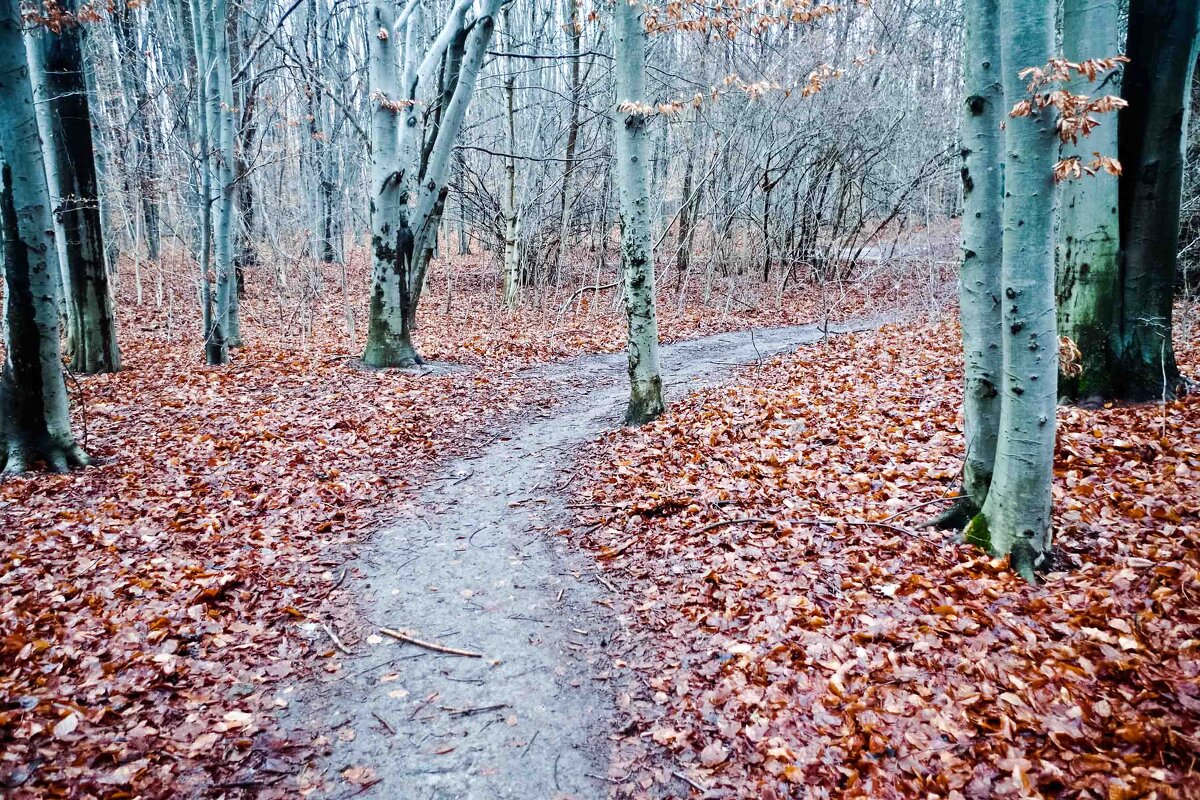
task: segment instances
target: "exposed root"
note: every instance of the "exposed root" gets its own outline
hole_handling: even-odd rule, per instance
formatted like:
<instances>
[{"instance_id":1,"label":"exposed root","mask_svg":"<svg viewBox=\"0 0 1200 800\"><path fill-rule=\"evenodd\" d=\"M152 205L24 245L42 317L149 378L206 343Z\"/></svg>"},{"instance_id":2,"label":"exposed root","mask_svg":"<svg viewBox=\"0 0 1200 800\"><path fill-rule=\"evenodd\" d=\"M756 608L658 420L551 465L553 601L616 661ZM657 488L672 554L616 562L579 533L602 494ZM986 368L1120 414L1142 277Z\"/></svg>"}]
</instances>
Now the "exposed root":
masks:
<instances>
[{"instance_id":1,"label":"exposed root","mask_svg":"<svg viewBox=\"0 0 1200 800\"><path fill-rule=\"evenodd\" d=\"M932 527L939 530L963 530L971 520L979 511L978 506L971 500L969 496L963 495L956 500L948 509L938 516L928 519L918 524L917 528Z\"/></svg>"}]
</instances>

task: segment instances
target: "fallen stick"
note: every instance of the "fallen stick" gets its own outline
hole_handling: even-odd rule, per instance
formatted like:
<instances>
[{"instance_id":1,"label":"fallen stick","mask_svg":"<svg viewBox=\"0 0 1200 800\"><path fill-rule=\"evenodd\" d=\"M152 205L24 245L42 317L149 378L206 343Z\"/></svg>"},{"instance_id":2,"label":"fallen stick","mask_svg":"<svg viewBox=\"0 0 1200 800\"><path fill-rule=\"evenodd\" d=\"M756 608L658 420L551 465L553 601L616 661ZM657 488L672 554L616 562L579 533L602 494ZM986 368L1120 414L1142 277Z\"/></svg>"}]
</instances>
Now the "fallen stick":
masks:
<instances>
[{"instance_id":1,"label":"fallen stick","mask_svg":"<svg viewBox=\"0 0 1200 800\"><path fill-rule=\"evenodd\" d=\"M340 640L329 625L327 623L321 622L322 627L338 649L346 655L350 655L351 653L348 649Z\"/></svg>"},{"instance_id":2,"label":"fallen stick","mask_svg":"<svg viewBox=\"0 0 1200 800\"><path fill-rule=\"evenodd\" d=\"M396 732L395 728L384 718L376 712L372 712L372 714L387 730L391 735L395 736Z\"/></svg>"},{"instance_id":3,"label":"fallen stick","mask_svg":"<svg viewBox=\"0 0 1200 800\"><path fill-rule=\"evenodd\" d=\"M474 658L483 658L481 653L453 648L434 643L428 642L415 638L397 630L381 627L380 632L385 635L403 642L435 652L451 655Z\"/></svg>"},{"instance_id":4,"label":"fallen stick","mask_svg":"<svg viewBox=\"0 0 1200 800\"><path fill-rule=\"evenodd\" d=\"M441 707L441 710L448 712L449 716L468 716L503 709L509 706L505 703L485 706L454 709L456 708Z\"/></svg>"}]
</instances>

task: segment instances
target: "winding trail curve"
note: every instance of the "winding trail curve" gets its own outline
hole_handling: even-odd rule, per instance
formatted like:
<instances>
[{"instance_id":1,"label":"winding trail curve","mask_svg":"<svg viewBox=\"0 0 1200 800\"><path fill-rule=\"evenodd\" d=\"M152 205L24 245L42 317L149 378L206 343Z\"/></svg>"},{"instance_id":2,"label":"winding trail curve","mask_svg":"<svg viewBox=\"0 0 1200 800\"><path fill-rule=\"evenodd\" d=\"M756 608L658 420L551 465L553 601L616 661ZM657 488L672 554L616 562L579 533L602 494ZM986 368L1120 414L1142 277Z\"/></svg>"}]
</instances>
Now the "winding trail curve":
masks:
<instances>
[{"instance_id":1,"label":"winding trail curve","mask_svg":"<svg viewBox=\"0 0 1200 800\"><path fill-rule=\"evenodd\" d=\"M552 409L520 422L472 456L450 463L401 520L375 537L366 556L354 565L364 576L357 588L372 624L408 630L416 637L483 654L482 658L442 655L388 639L347 660L338 679L305 689L289 711L292 722L318 728L350 723L355 731L352 741L335 740L326 767L331 773L352 766L371 767L380 780L359 797L425 800L528 800L605 797L612 698L609 687L611 664L605 650L615 623L593 563L556 533L572 524L566 503L580 444L618 426L627 394L623 354L582 358L530 371L529 376L547 381L561 401ZM677 396L717 381L733 364L748 363L821 339L821 327L812 325L716 335L663 347L663 374L668 394ZM831 334L874 329L884 320L830 326Z\"/></svg>"}]
</instances>

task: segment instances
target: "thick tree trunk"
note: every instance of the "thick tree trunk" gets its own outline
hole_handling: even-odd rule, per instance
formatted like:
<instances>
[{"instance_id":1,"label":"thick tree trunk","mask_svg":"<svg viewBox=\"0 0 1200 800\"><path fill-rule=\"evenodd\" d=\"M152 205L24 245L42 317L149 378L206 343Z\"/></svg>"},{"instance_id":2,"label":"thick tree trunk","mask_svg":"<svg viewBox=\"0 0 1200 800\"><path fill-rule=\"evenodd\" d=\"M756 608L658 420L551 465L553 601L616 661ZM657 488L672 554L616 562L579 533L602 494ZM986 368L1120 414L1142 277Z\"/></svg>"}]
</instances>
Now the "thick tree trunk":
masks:
<instances>
[{"instance_id":1,"label":"thick tree trunk","mask_svg":"<svg viewBox=\"0 0 1200 800\"><path fill-rule=\"evenodd\" d=\"M1176 274L1183 170L1189 95L1197 53L1200 4L1192 0L1131 0L1127 52L1131 60L1123 75L1122 94L1129 105L1120 112L1119 157L1124 171L1120 181L1120 235L1122 247L1122 315L1119 347L1120 371L1117 390L1120 397L1133 400L1149 400L1174 395L1181 383L1172 343L1172 315Z\"/></svg>"},{"instance_id":2,"label":"thick tree trunk","mask_svg":"<svg viewBox=\"0 0 1200 800\"><path fill-rule=\"evenodd\" d=\"M27 63L22 41L20 8L17 0L0 0L0 107L5 110L0 116L0 239L3 243L5 361L0 372L0 469L7 474L22 473L41 461L57 472L88 464L88 457L76 443L70 428L67 393L61 363L57 309L54 300L57 279L50 203Z\"/></svg>"},{"instance_id":3,"label":"thick tree trunk","mask_svg":"<svg viewBox=\"0 0 1200 800\"><path fill-rule=\"evenodd\" d=\"M114 372L120 370L120 357L116 335L116 325L109 285L87 87L83 61L84 26L66 23L59 33L45 32L40 34L45 89L49 103L50 139L45 145L55 151L49 177L57 183L52 192L58 199L57 215L68 269L72 328L69 343L71 367L76 371L86 373ZM74 14L78 9L78 0L68 0L59 5L65 12Z\"/></svg>"},{"instance_id":4,"label":"thick tree trunk","mask_svg":"<svg viewBox=\"0 0 1200 800\"><path fill-rule=\"evenodd\" d=\"M966 0L965 90L962 154L963 213L960 300L964 358L964 429L966 452L963 470L962 499L942 521L960 528L983 506L991 482L1000 418L1001 351L998 334L1001 326L1001 277L1004 189L1002 121L1006 113L1001 71L999 0Z\"/></svg>"},{"instance_id":5,"label":"thick tree trunk","mask_svg":"<svg viewBox=\"0 0 1200 800\"><path fill-rule=\"evenodd\" d=\"M369 71L371 108L371 166L372 284L367 345L363 357L363 364L373 367L407 367L421 362L413 346L409 321L409 277L414 251L414 237L408 222L406 173L415 166L410 158L403 158L400 150L401 122L409 129L404 134L411 142L418 122L416 106L408 104L397 70L399 64L400 32L396 31L394 7L391 0L372 0L369 48ZM417 41L414 35L409 37L411 46ZM411 50L405 56L412 59Z\"/></svg>"},{"instance_id":6,"label":"thick tree trunk","mask_svg":"<svg viewBox=\"0 0 1200 800\"><path fill-rule=\"evenodd\" d=\"M1119 246L1118 179L1102 170L1097 176L1063 182L1060 187L1060 208L1057 289L1059 333L1073 340L1081 354L1078 374L1060 375L1060 392L1074 399L1111 397L1113 393L1117 320L1119 307ZM1119 52L1117 0L1066 0L1063 7L1063 57L1076 62ZM1063 146L1063 157L1075 157L1087 164L1095 151L1114 158L1118 151L1117 119L1111 115L1088 136ZM1115 94L1108 81L1117 77L1115 72L1099 86L1077 76L1068 87L1073 94Z\"/></svg>"},{"instance_id":7,"label":"thick tree trunk","mask_svg":"<svg viewBox=\"0 0 1200 800\"><path fill-rule=\"evenodd\" d=\"M997 555L1010 555L1014 568L1030 580L1050 545L1053 465L1057 395L1058 355L1054 295L1054 219L1056 195L1053 176L1056 148L1055 111L1051 108L1006 120L1001 295L1002 324L998 333L1002 356L999 433L991 484L983 507L966 529L966 537ZM1025 67L1045 64L1053 56L1055 27L1054 6L1045 0L1000 0L1002 75L1007 107L1026 96L1026 84L1017 74Z\"/></svg>"},{"instance_id":8,"label":"thick tree trunk","mask_svg":"<svg viewBox=\"0 0 1200 800\"><path fill-rule=\"evenodd\" d=\"M621 261L625 287L625 302L628 325L628 370L631 387L630 401L625 416L625 424L638 425L656 418L665 411L660 371L655 296L655 281L651 236L651 217L647 152L647 118L642 109L647 103L645 88L646 35L640 6L618 1L614 7L617 37L616 47L617 151L621 241Z\"/></svg>"}]
</instances>

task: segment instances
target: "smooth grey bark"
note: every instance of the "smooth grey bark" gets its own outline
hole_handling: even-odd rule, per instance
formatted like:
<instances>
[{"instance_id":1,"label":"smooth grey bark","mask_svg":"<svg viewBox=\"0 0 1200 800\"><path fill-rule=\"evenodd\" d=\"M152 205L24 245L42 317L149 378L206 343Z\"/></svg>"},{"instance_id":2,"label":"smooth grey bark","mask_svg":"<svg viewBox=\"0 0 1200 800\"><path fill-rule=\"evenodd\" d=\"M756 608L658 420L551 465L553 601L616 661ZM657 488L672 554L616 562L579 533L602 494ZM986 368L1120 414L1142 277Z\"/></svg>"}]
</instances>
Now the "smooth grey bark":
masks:
<instances>
[{"instance_id":1,"label":"smooth grey bark","mask_svg":"<svg viewBox=\"0 0 1200 800\"><path fill-rule=\"evenodd\" d=\"M417 112L410 98L401 93L400 39L408 34L410 41L403 55L411 65L416 26L398 28L392 0L372 0L368 59L371 111L371 183L370 214L372 230L372 286L370 300L368 339L362 362L370 367L401 367L421 363L412 342L409 322L409 278L414 248L413 234L408 219L406 182L415 164L401 157L401 124L406 128L402 136L412 142L418 121ZM411 1L406 15L414 13L415 7Z\"/></svg>"},{"instance_id":2,"label":"smooth grey bark","mask_svg":"<svg viewBox=\"0 0 1200 800\"><path fill-rule=\"evenodd\" d=\"M646 35L641 5L619 0L614 6L616 21L616 122L615 128L621 239L621 264L625 287L625 303L628 326L628 371L631 389L625 424L638 425L657 418L665 411L659 359L649 182L647 115L648 107L645 88Z\"/></svg>"},{"instance_id":3,"label":"smooth grey bark","mask_svg":"<svg viewBox=\"0 0 1200 800\"><path fill-rule=\"evenodd\" d=\"M504 162L505 183L501 200L501 212L504 222L503 281L503 301L505 308L515 309L520 303L520 271L521 261L520 216L517 198L516 160L515 156L517 145L515 122L515 72L511 57L506 57L504 87L508 156ZM511 34L509 19L510 11L506 7L504 13L505 31Z\"/></svg>"},{"instance_id":4,"label":"smooth grey bark","mask_svg":"<svg viewBox=\"0 0 1200 800\"><path fill-rule=\"evenodd\" d=\"M53 120L49 91L45 81L46 74L43 59L42 32L26 29L24 37L25 49L39 132L43 145L43 159L52 211L60 205L58 193L58 148L52 146L56 127ZM75 334L75 309L73 304L69 268L61 219L52 213L55 235L56 261L55 276L63 330L69 351Z\"/></svg>"},{"instance_id":5,"label":"smooth grey bark","mask_svg":"<svg viewBox=\"0 0 1200 800\"><path fill-rule=\"evenodd\" d=\"M453 94L442 115L432 150L416 195L415 232L415 251L419 256L412 279L413 314L424 286L429 254L436 239L446 195L446 185L452 153L476 87L478 74L491 41L495 26L495 18L503 4L502 0L483 0L481 14L473 22L467 39Z\"/></svg>"},{"instance_id":6,"label":"smooth grey bark","mask_svg":"<svg viewBox=\"0 0 1200 800\"><path fill-rule=\"evenodd\" d=\"M1117 320L1119 307L1119 226L1117 177L1102 170L1097 175L1060 183L1059 242L1057 288L1059 334L1070 338L1081 352L1078 375L1060 375L1060 393L1073 398L1109 398L1113 395ZM1073 62L1119 53L1118 4L1115 0L1064 0L1062 30L1063 56ZM1109 114L1087 137L1063 144L1063 158L1075 157L1086 165L1096 152L1114 158L1118 152L1117 117ZM1113 72L1096 85L1077 75L1066 88L1074 94L1096 95L1115 94L1118 74Z\"/></svg>"},{"instance_id":7,"label":"smooth grey bark","mask_svg":"<svg viewBox=\"0 0 1200 800\"><path fill-rule=\"evenodd\" d=\"M47 173L57 205L54 210L69 282L70 330L68 348L72 370L88 374L114 372L120 370L120 356L116 332L116 322L108 277L96 163L83 54L86 26L67 22L58 32L44 31L32 36L41 47L42 86L48 105L49 136L44 149L53 152ZM72 16L80 10L78 0L64 0L59 7Z\"/></svg>"},{"instance_id":8,"label":"smooth grey bark","mask_svg":"<svg viewBox=\"0 0 1200 800\"><path fill-rule=\"evenodd\" d=\"M1004 185L1003 134L1001 123L1006 113L1001 71L1000 0L966 0L965 91L962 128L962 186L963 190L962 255L960 278L960 311L964 356L964 430L966 453L964 460L961 501L938 521L948 526L961 527L983 506L990 488L1000 422L1002 359L998 333L1001 326Z\"/></svg>"},{"instance_id":9,"label":"smooth grey bark","mask_svg":"<svg viewBox=\"0 0 1200 800\"><path fill-rule=\"evenodd\" d=\"M22 473L41 461L56 472L89 463L88 457L76 443L70 428L67 394L61 362L58 316L55 300L56 271L53 224L34 103L21 32L19 0L0 0L0 109L0 179L0 264L3 268L5 359L0 375L0 469L7 474Z\"/></svg>"},{"instance_id":10,"label":"smooth grey bark","mask_svg":"<svg viewBox=\"0 0 1200 800\"><path fill-rule=\"evenodd\" d=\"M212 12L205 8L203 0L189 0L189 19L195 65L197 109L197 192L200 204L198 259L206 361L210 366L228 363L229 357L224 315L220 307L219 274L216 288L210 274L213 268L214 234L213 204L214 170L212 163L213 119L210 98L215 71L212 60L211 25L208 18Z\"/></svg>"},{"instance_id":11,"label":"smooth grey bark","mask_svg":"<svg viewBox=\"0 0 1200 800\"><path fill-rule=\"evenodd\" d=\"M1008 117L1004 133L1004 193L1001 286L1002 323L998 333L1002 356L999 431L991 485L982 508L965 530L966 539L984 547L994 555L1010 555L1014 569L1031 581L1050 545L1053 465L1056 421L1058 358L1054 289L1054 220L1056 196L1053 172L1057 148L1055 110L1050 106L1020 117ZM1055 32L1054 5L1046 0L1000 0L1002 81L1008 107L1027 95L1026 82L1017 75L1025 67L1046 64L1053 55Z\"/></svg>"},{"instance_id":12,"label":"smooth grey bark","mask_svg":"<svg viewBox=\"0 0 1200 800\"><path fill-rule=\"evenodd\" d=\"M209 27L212 67L216 85L210 88L208 107L210 132L214 135L214 159L210 164L213 170L216 211L213 221L214 256L217 279L217 310L221 317L228 348L242 346L239 300L235 267L236 199L236 114L232 84L232 66L228 34L228 0L209 0L206 23Z\"/></svg>"},{"instance_id":13,"label":"smooth grey bark","mask_svg":"<svg viewBox=\"0 0 1200 800\"><path fill-rule=\"evenodd\" d=\"M1120 112L1119 157L1124 171L1120 183L1121 290L1122 300L1119 354L1118 396L1141 401L1173 396L1183 388L1173 348L1173 306L1176 275L1184 158L1190 89L1197 56L1200 4L1192 0L1132 0L1130 4L1127 52L1131 60L1123 75L1122 94L1129 105Z\"/></svg>"}]
</instances>

